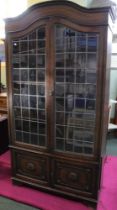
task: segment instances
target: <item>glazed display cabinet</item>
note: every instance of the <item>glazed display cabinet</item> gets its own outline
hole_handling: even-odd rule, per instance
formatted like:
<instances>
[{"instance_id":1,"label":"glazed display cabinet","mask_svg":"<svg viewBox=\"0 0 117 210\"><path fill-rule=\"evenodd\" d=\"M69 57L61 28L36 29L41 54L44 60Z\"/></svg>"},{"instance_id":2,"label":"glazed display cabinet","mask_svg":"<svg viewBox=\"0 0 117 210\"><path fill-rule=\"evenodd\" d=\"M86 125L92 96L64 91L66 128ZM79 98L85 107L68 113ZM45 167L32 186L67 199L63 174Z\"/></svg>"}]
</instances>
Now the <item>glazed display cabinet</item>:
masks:
<instances>
[{"instance_id":1,"label":"glazed display cabinet","mask_svg":"<svg viewBox=\"0 0 117 210\"><path fill-rule=\"evenodd\" d=\"M12 156L12 179L14 183L23 183L40 189L59 194L92 202L96 202L99 188L101 168L101 155L104 150L104 143L106 136L108 124L108 106L109 84L109 71L112 35L111 25L114 20L114 14L112 8L108 7L91 9L86 9L68 1L52 1L34 5L20 16L6 20L6 44L7 66L8 94L9 102L8 106L9 112L10 144L10 148Z\"/></svg>"}]
</instances>

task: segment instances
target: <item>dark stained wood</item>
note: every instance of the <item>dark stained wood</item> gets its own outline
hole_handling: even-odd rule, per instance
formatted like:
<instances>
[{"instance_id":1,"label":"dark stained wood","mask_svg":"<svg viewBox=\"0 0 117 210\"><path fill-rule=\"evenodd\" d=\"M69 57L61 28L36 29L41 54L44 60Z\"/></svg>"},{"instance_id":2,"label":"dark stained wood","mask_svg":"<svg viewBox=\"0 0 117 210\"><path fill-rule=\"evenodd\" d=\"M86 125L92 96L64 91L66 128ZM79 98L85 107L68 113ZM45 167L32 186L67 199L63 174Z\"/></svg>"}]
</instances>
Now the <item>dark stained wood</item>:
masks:
<instances>
[{"instance_id":1,"label":"dark stained wood","mask_svg":"<svg viewBox=\"0 0 117 210\"><path fill-rule=\"evenodd\" d=\"M0 132L1 136L0 141L0 154L4 153L7 149L8 150L9 143L8 134L8 122L7 115L3 114L1 114L0 117Z\"/></svg>"},{"instance_id":2,"label":"dark stained wood","mask_svg":"<svg viewBox=\"0 0 117 210\"><path fill-rule=\"evenodd\" d=\"M7 70L8 92L8 109L10 133L10 146L12 154L12 179L14 183L23 183L44 190L77 199L77 198L88 202L96 203L98 198L98 193L100 181L101 165L101 154L104 153L104 148L106 138L108 122L108 108L109 90L110 70L109 72L112 37L112 25L114 21L114 14L111 7L88 9L82 7L68 1L52 1L39 4L33 6L20 16L6 20L6 42L5 40L6 48ZM96 121L94 141L94 151L92 155L78 153L78 154L54 150L55 146L55 77L55 44L54 25L56 24L61 24L76 31L91 33L95 33L99 35L98 44L97 68L96 99ZM13 56L12 41L20 39L38 28L41 28L42 25L45 29L46 33L45 60L46 58L45 87L45 92L46 96L45 101L47 126L46 135L46 147L40 146L37 144L19 141L15 135L15 128L13 104L13 86L12 73L13 69L12 58Z\"/></svg>"}]
</instances>

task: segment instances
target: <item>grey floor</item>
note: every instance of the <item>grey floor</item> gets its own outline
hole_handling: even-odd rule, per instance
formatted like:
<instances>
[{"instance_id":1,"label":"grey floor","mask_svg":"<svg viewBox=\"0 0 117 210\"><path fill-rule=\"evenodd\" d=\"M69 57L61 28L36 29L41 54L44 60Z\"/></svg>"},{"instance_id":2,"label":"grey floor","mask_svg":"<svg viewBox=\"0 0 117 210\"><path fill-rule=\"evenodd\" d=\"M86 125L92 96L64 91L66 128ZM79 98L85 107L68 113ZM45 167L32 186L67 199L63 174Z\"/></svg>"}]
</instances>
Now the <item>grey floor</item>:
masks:
<instances>
[{"instance_id":1,"label":"grey floor","mask_svg":"<svg viewBox=\"0 0 117 210\"><path fill-rule=\"evenodd\" d=\"M106 150L106 154L109 155L117 156L117 134L115 135L108 135L107 138Z\"/></svg>"}]
</instances>

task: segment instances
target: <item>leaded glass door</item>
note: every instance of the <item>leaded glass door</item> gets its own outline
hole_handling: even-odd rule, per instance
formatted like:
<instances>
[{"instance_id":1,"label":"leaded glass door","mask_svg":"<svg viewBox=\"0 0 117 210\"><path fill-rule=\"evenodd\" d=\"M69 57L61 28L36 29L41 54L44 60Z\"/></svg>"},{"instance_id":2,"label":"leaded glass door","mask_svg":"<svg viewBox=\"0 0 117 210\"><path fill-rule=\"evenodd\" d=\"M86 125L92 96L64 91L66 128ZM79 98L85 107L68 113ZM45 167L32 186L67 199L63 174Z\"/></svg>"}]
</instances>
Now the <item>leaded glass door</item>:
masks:
<instances>
[{"instance_id":1,"label":"leaded glass door","mask_svg":"<svg viewBox=\"0 0 117 210\"><path fill-rule=\"evenodd\" d=\"M47 145L46 132L46 122L45 99L45 88L46 66L46 29L44 26L36 29L30 32L26 35L16 39L13 39L12 44L12 79L11 77L12 82L12 86L13 92L12 91L13 102L12 107L13 107L15 138L16 142L23 143L30 145L34 145L44 147Z\"/></svg>"},{"instance_id":2,"label":"leaded glass door","mask_svg":"<svg viewBox=\"0 0 117 210\"><path fill-rule=\"evenodd\" d=\"M70 28L61 24L56 24L54 30L55 28L55 145L55 150L61 152L78 154L87 155L94 155L95 136L96 116L96 100L97 84L98 46L98 41L99 37L98 33L77 31Z\"/></svg>"}]
</instances>

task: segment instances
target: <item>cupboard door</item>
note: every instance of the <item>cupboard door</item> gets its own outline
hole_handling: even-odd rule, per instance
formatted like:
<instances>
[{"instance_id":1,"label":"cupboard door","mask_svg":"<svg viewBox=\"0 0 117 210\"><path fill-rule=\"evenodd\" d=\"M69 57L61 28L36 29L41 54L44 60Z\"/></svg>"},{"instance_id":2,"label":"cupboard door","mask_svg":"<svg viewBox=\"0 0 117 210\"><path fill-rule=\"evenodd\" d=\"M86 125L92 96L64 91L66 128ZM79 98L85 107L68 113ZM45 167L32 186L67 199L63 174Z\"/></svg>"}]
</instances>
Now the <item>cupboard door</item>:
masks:
<instances>
[{"instance_id":1,"label":"cupboard door","mask_svg":"<svg viewBox=\"0 0 117 210\"><path fill-rule=\"evenodd\" d=\"M95 136L96 118L96 102L97 80L98 42L99 37L99 33L87 32L82 32L73 30L68 27L61 24L56 24L55 27L55 138L55 150L62 152L87 155L93 155L94 153Z\"/></svg>"},{"instance_id":2,"label":"cupboard door","mask_svg":"<svg viewBox=\"0 0 117 210\"><path fill-rule=\"evenodd\" d=\"M45 99L45 89L46 67L46 27L44 26L36 29L32 31L25 36L12 40L12 55L13 53L12 62L12 78L13 100L13 110L14 120L15 138L17 142L29 144L44 147L46 147L47 142L46 141L46 122Z\"/></svg>"},{"instance_id":3,"label":"cupboard door","mask_svg":"<svg viewBox=\"0 0 117 210\"><path fill-rule=\"evenodd\" d=\"M95 197L96 195L96 190L98 186L97 177L97 176L99 173L99 169L97 165L90 163L85 164L83 163L77 163L77 165L74 161L74 163L67 160L54 159L52 162L52 167L53 174L52 179L52 183L54 187L60 190L62 189L63 192L67 192L67 194L72 193L76 194L77 196L80 192L80 195L84 195L88 197Z\"/></svg>"}]
</instances>

